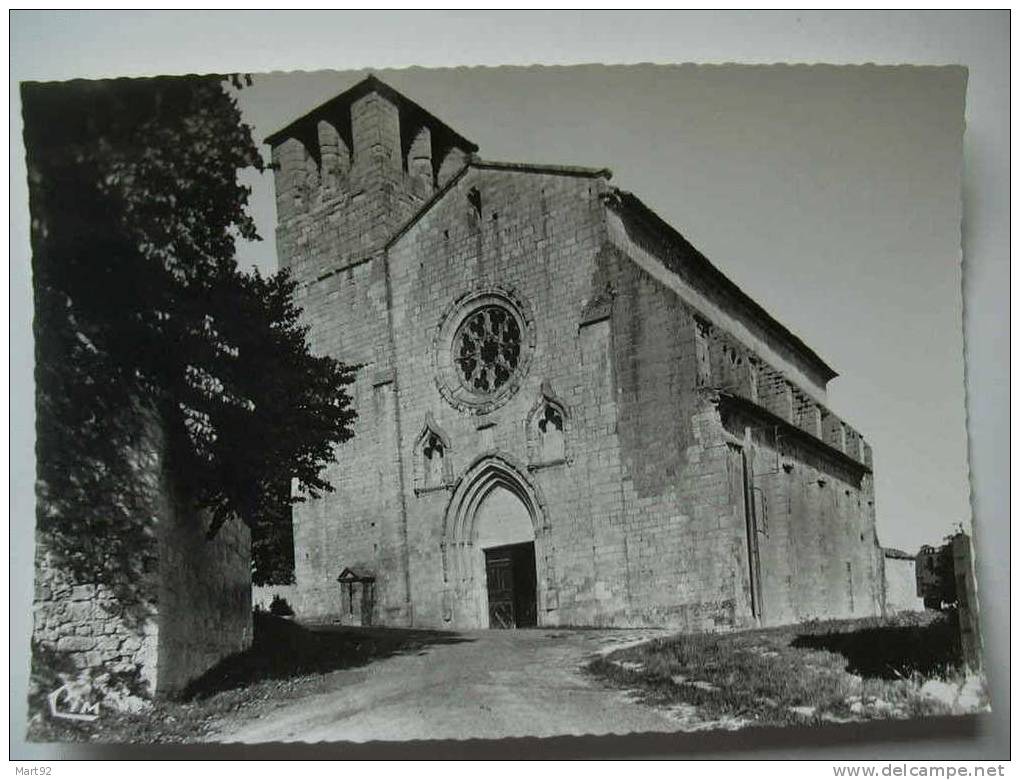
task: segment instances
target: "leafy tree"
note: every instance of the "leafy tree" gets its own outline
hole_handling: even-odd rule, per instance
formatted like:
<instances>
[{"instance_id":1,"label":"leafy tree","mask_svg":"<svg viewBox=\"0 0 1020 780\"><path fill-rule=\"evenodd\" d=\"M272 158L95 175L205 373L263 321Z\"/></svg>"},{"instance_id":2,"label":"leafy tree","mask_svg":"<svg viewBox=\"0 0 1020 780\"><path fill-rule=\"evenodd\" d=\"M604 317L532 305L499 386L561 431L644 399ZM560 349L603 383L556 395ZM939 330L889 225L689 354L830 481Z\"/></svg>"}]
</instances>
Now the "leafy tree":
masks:
<instances>
[{"instance_id":1,"label":"leafy tree","mask_svg":"<svg viewBox=\"0 0 1020 780\"><path fill-rule=\"evenodd\" d=\"M200 506L210 509L210 536L235 514L252 528L255 550L263 549L289 516L292 478L307 495L331 489L321 470L334 459L334 446L349 437L354 416L347 391L353 370L330 358L310 355L292 296L295 284L285 275L241 274L235 260L236 238L258 238L246 208L250 191L237 182L237 171L251 166L262 171L261 157L221 76L22 84L32 226L36 349L39 533L78 573L100 581L124 569L124 562L143 548L146 531L138 516L152 488L132 447L138 443L141 419L154 418L172 441L173 466ZM255 561L256 579L277 565Z\"/></svg>"},{"instance_id":2,"label":"leafy tree","mask_svg":"<svg viewBox=\"0 0 1020 780\"><path fill-rule=\"evenodd\" d=\"M203 504L213 510L212 532L233 513L247 519L254 532L256 582L282 584L293 564L289 532L292 479L296 481L304 494L317 495L332 488L322 475L322 465L334 461L333 445L348 438L354 417L346 387L354 377L351 369L335 360L310 354L306 346L306 328L299 323L300 314L293 297L295 282L284 272L266 278L256 271L249 275L231 277L212 298L221 310L217 321L223 323L222 339L236 348L237 356L222 350L210 357L214 375L224 387L210 394L205 405L194 407L200 414L208 410L213 437L200 424L194 437L199 473L203 475Z\"/></svg>"}]
</instances>

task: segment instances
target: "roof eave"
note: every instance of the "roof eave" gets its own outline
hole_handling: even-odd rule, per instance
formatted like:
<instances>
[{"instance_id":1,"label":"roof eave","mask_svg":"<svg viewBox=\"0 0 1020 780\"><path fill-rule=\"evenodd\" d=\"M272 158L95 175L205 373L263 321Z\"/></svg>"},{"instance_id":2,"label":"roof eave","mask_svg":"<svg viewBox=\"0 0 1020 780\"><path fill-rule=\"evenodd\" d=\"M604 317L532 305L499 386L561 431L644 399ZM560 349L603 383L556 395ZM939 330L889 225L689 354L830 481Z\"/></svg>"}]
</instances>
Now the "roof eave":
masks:
<instances>
[{"instance_id":1,"label":"roof eave","mask_svg":"<svg viewBox=\"0 0 1020 780\"><path fill-rule=\"evenodd\" d=\"M720 390L716 394L719 404L723 406L727 405L758 417L770 426L783 430L791 439L798 440L826 453L830 459L862 475L874 473L870 466L838 449L817 436L805 430L757 403L735 393Z\"/></svg>"},{"instance_id":2,"label":"roof eave","mask_svg":"<svg viewBox=\"0 0 1020 780\"><path fill-rule=\"evenodd\" d=\"M826 383L840 375L828 363L802 340L774 317L712 263L678 231L664 220L632 193L613 187L606 199L607 206L620 210L624 210L634 215L649 228L665 237L670 243L676 243L689 250L689 256L694 259L702 271L706 273L724 289L746 305L756 317L762 319L810 363Z\"/></svg>"},{"instance_id":3,"label":"roof eave","mask_svg":"<svg viewBox=\"0 0 1020 780\"><path fill-rule=\"evenodd\" d=\"M608 168L535 163L496 161L473 158L470 163L471 167L481 169L513 171L554 175L574 176L590 178L603 178L607 180L612 179L612 171Z\"/></svg>"}]
</instances>

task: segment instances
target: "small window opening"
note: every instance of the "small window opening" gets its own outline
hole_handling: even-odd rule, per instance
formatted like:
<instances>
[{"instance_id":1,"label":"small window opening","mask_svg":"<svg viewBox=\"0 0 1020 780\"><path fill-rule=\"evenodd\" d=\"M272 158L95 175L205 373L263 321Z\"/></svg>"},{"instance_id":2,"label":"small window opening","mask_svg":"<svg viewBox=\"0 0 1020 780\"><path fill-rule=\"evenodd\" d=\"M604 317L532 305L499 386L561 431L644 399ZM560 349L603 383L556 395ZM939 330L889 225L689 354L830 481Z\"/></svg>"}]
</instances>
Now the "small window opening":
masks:
<instances>
[{"instance_id":1,"label":"small window opening","mask_svg":"<svg viewBox=\"0 0 1020 780\"><path fill-rule=\"evenodd\" d=\"M481 216L482 207L481 194L477 188L472 187L468 193L467 198L473 209L477 217Z\"/></svg>"},{"instance_id":2,"label":"small window opening","mask_svg":"<svg viewBox=\"0 0 1020 780\"><path fill-rule=\"evenodd\" d=\"M443 484L443 460L445 456L445 447L437 434L432 433L427 438L422 451L425 463L425 487L432 487Z\"/></svg>"},{"instance_id":3,"label":"small window opening","mask_svg":"<svg viewBox=\"0 0 1020 780\"><path fill-rule=\"evenodd\" d=\"M563 460L565 456L565 444L563 432L563 417L561 411L551 404L546 404L544 409L538 421L538 425L540 436L541 459L546 462Z\"/></svg>"}]
</instances>

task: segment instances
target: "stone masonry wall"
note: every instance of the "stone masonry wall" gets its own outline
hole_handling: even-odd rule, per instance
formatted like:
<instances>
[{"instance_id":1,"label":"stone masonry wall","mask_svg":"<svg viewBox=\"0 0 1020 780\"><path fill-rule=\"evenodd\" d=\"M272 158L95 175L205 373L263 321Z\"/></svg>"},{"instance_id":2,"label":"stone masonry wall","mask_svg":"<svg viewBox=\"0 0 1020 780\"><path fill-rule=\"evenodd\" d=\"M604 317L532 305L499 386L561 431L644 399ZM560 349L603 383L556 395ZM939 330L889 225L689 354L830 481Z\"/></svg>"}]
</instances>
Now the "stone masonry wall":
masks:
<instances>
[{"instance_id":1,"label":"stone masonry wall","mask_svg":"<svg viewBox=\"0 0 1020 780\"><path fill-rule=\"evenodd\" d=\"M443 182L464 166L464 152L457 148L444 150L443 160L434 160L429 127L402 127L409 119L395 102L378 93L370 93L319 118L316 132L284 139L272 148L276 172L278 258L299 282L297 293L312 350L361 367L350 391L358 414L353 439L340 447L339 460L326 474L337 491L324 499L294 506L296 592L290 604L301 617L331 617L340 611L340 589L335 579L344 567L365 568L376 573L375 593L380 619L396 624L410 621L403 533L394 390L387 308L388 290L381 244L431 197L435 184ZM430 166L439 169L435 182L429 174ZM404 135L413 139L404 155Z\"/></svg>"},{"instance_id":2,"label":"stone masonry wall","mask_svg":"<svg viewBox=\"0 0 1020 780\"><path fill-rule=\"evenodd\" d=\"M735 627L748 624L750 616L741 482L714 408L704 403L696 388L699 362L696 318L678 297L624 255L617 262L613 332L619 411L617 426L624 465L622 488L626 516L627 564L632 621L656 625L675 625L694 630Z\"/></svg>"},{"instance_id":3,"label":"stone masonry wall","mask_svg":"<svg viewBox=\"0 0 1020 780\"><path fill-rule=\"evenodd\" d=\"M177 693L191 681L227 656L244 651L251 645L253 634L251 596L251 545L249 528L235 517L222 526L213 540L205 539L208 518L179 504L172 521L161 525L160 542L159 614L157 694Z\"/></svg>"},{"instance_id":4,"label":"stone masonry wall","mask_svg":"<svg viewBox=\"0 0 1020 780\"><path fill-rule=\"evenodd\" d=\"M75 582L40 535L38 539L34 609L34 639L78 668L99 667L122 671L137 669L150 694L175 693L227 655L245 649L251 642L250 569L250 539L247 528L237 521L226 523L214 541L205 541L206 519L192 509L181 493L168 453L168 443L156 416L139 414L137 447L127 456L134 461L137 502L132 508L140 524L149 530L150 550L137 550L138 569L122 572L114 585Z\"/></svg>"},{"instance_id":5,"label":"stone masonry wall","mask_svg":"<svg viewBox=\"0 0 1020 780\"><path fill-rule=\"evenodd\" d=\"M151 693L155 691L158 671L158 640L159 554L155 529L173 515L167 480L167 449L165 436L155 413L139 405L125 413L133 416L137 433L134 446L122 454L129 469L127 478L133 483L126 493L130 514L140 527L136 539L149 539L147 546L131 550L130 559L119 564L125 571L109 572L105 584L79 580L84 574L75 575L61 561L58 552L43 533L37 533L33 639L47 649L55 651L75 668L104 667L120 671L138 670L142 680Z\"/></svg>"},{"instance_id":6,"label":"stone masonry wall","mask_svg":"<svg viewBox=\"0 0 1020 780\"><path fill-rule=\"evenodd\" d=\"M444 582L444 522L453 484L482 458L497 455L523 475L542 503L535 533L540 624L611 622L613 614L626 609L626 586L618 562L625 548L619 489L620 464L613 409L606 330L597 323L581 328L582 311L600 293L595 260L602 243L600 194L604 180L587 175L545 175L515 170L471 170L389 249L393 295L393 324L402 434L400 450L405 474L414 474L417 436L430 417L449 440L450 489L406 493L410 575L417 624L475 626L486 619L473 599L484 599L484 582L460 583L467 591L451 605L443 605L444 592L458 583ZM446 316L456 317L457 300L466 294L501 290L521 302L535 343L520 387L502 406L484 413L452 407L437 384L437 362L446 346L438 341ZM565 406L566 460L546 463L529 443L534 410L542 401L543 385Z\"/></svg>"},{"instance_id":7,"label":"stone masonry wall","mask_svg":"<svg viewBox=\"0 0 1020 780\"><path fill-rule=\"evenodd\" d=\"M310 326L309 339L315 351L336 356L360 368L350 389L357 416L353 438L339 447L338 460L325 471L336 492L294 506L295 575L299 590L291 604L298 615L309 618L330 617L340 610L340 588L336 579L344 567L366 567L377 573L376 591L380 612L399 624L406 606L402 540L399 527L401 508L397 463L393 384L387 332L385 264L381 257L344 269L300 291L304 319Z\"/></svg>"},{"instance_id":8,"label":"stone masonry wall","mask_svg":"<svg viewBox=\"0 0 1020 780\"><path fill-rule=\"evenodd\" d=\"M119 671L139 670L143 682L154 692L158 665L158 628L155 616L155 587L151 591L153 598L146 599L148 587L120 591L108 586L76 583L51 555L37 545L35 573L34 622L33 639L44 647L67 659L73 667L80 669L104 667Z\"/></svg>"},{"instance_id":9,"label":"stone masonry wall","mask_svg":"<svg viewBox=\"0 0 1020 780\"><path fill-rule=\"evenodd\" d=\"M666 625L715 629L746 623L748 617L741 514L733 508L727 446L712 411L700 408L695 393L696 360L693 319L674 295L605 243L601 204L602 180L590 177L473 170L389 250L392 270L397 373L404 433L401 449L407 470L413 469L415 437L429 414L449 438L454 481L485 454L496 453L523 466L542 501L542 526L536 529L540 624ZM535 352L522 386L502 407L482 415L450 407L436 386L433 358L442 312L469 289L510 289L534 311ZM410 555L416 623L471 625L478 613L471 603L443 614L442 543L449 490L408 495ZM543 384L566 404L567 461L548 465L532 462L527 442L529 413L541 399ZM602 315L587 316L601 299L608 302ZM481 209L467 206L476 192Z\"/></svg>"},{"instance_id":10,"label":"stone masonry wall","mask_svg":"<svg viewBox=\"0 0 1020 780\"><path fill-rule=\"evenodd\" d=\"M884 558L885 590L885 608L887 615L905 611L924 611L923 599L917 595L916 572L915 568L916 560L912 557L902 557L886 554Z\"/></svg>"},{"instance_id":11,"label":"stone masonry wall","mask_svg":"<svg viewBox=\"0 0 1020 780\"><path fill-rule=\"evenodd\" d=\"M688 578L708 590L681 589L696 594L695 601L711 609L711 587L721 584L735 601L733 620L716 622L738 624L750 616L743 605L753 605L759 622L774 625L809 619L880 614L882 606L882 562L876 535L870 446L851 428L818 402L820 389L792 383L800 370L783 358L782 349L768 347L725 311L704 298L708 288L694 280L678 280L667 275L671 257L649 254L656 243L642 236L643 226L622 222L610 213L610 237L648 281L635 297L643 302L631 319L636 333L620 356L621 365L632 365L641 378L632 383L638 418L645 409L652 421L644 428L628 425L621 411L620 431L637 430L634 449L636 459L655 453L650 465L639 471L659 502L669 494L673 478L681 488L674 500L678 519L685 520L683 553L667 552L673 532L650 546L649 558L680 555L671 570L694 573ZM740 398L744 413L720 413L718 393ZM674 308L673 323L655 330L656 309ZM636 601L651 603L669 591L668 579ZM664 525L662 506L647 522ZM672 408L678 413L664 418L662 408ZM679 457L671 441L687 448ZM648 303L665 293L663 304ZM653 486L650 477L664 475ZM763 354L784 370L768 364ZM701 555L690 553L703 544ZM675 383L671 394L662 390Z\"/></svg>"},{"instance_id":12,"label":"stone masonry wall","mask_svg":"<svg viewBox=\"0 0 1020 780\"><path fill-rule=\"evenodd\" d=\"M724 425L735 437L751 432L749 444L749 477L755 504L761 580L762 622L767 625L780 625L814 619L843 618L880 615L882 610L882 562L875 529L873 482L870 475L843 465L826 456L820 448L806 447L780 434L777 443L775 430L757 419L736 415L726 418Z\"/></svg>"}]
</instances>

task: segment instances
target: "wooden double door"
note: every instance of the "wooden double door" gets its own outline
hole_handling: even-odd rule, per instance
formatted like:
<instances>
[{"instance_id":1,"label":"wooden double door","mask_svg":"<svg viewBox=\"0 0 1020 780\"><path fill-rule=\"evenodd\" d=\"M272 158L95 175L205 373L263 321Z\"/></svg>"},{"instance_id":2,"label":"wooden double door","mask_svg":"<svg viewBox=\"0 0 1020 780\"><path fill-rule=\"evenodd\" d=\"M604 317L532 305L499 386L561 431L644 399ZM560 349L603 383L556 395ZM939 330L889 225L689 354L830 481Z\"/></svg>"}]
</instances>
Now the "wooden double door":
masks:
<instances>
[{"instance_id":1,"label":"wooden double door","mask_svg":"<svg viewBox=\"0 0 1020 780\"><path fill-rule=\"evenodd\" d=\"M486 549L485 554L489 615L489 627L499 629L532 627L537 625L537 583L534 542L524 543Z\"/></svg>"}]
</instances>

